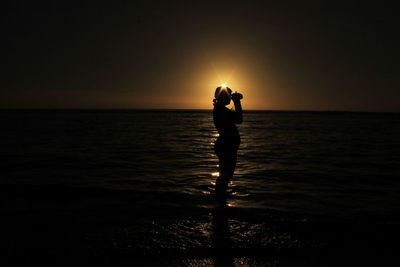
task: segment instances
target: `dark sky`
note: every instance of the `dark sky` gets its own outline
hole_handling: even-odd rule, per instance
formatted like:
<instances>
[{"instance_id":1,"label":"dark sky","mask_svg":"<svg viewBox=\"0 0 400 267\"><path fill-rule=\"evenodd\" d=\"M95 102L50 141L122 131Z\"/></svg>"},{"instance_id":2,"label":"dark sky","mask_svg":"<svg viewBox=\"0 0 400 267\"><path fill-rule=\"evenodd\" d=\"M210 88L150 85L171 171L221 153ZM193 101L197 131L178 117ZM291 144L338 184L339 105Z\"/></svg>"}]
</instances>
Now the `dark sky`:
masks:
<instances>
[{"instance_id":1,"label":"dark sky","mask_svg":"<svg viewBox=\"0 0 400 267\"><path fill-rule=\"evenodd\" d=\"M394 111L400 111L399 46L399 21L396 8L384 1L169 1L61 1L15 1L1 7L1 61L0 108L211 108L214 88L222 82L227 82L232 89L244 93L243 108L252 109Z\"/></svg>"}]
</instances>

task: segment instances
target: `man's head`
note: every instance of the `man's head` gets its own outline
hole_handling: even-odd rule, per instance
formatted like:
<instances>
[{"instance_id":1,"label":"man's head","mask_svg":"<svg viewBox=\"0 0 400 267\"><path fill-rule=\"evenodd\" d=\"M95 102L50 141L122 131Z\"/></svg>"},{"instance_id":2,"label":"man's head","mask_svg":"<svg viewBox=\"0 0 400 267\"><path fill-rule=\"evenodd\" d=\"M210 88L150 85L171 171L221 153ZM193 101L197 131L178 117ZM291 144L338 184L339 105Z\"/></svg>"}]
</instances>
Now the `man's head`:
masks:
<instances>
[{"instance_id":1,"label":"man's head","mask_svg":"<svg viewBox=\"0 0 400 267\"><path fill-rule=\"evenodd\" d=\"M230 88L226 87L217 87L215 92L215 96L214 103L217 104L226 105L230 104L232 91Z\"/></svg>"}]
</instances>

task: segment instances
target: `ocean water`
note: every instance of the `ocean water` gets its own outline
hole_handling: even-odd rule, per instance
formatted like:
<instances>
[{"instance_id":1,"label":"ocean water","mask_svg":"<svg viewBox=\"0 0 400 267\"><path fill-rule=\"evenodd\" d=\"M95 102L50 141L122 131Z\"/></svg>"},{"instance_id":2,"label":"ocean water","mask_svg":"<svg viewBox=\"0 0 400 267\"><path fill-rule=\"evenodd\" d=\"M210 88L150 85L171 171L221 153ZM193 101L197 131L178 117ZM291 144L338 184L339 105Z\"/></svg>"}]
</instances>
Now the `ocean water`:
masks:
<instances>
[{"instance_id":1,"label":"ocean water","mask_svg":"<svg viewBox=\"0 0 400 267\"><path fill-rule=\"evenodd\" d=\"M255 251L287 251L296 248L311 251L325 247L338 247L347 243L364 243L363 238L354 234L354 229L359 229L359 236L371 231L386 241L399 237L398 230L393 232L400 224L400 115L396 113L309 112L287 112L249 111L244 113L244 122L239 127L242 141L238 154L238 162L226 207L220 207L215 203L213 185L218 162L213 150L213 144L217 136L210 111L126 110L5 110L0 112L1 124L1 173L2 213L8 215L10 227L6 234L11 240L7 250L11 256L18 251L33 251L37 254L79 253L94 255L117 253L125 255L188 255L192 257L207 257L219 251L237 251L227 258L236 264L248 260L239 257ZM385 231L390 228L392 238L386 237Z\"/></svg>"}]
</instances>

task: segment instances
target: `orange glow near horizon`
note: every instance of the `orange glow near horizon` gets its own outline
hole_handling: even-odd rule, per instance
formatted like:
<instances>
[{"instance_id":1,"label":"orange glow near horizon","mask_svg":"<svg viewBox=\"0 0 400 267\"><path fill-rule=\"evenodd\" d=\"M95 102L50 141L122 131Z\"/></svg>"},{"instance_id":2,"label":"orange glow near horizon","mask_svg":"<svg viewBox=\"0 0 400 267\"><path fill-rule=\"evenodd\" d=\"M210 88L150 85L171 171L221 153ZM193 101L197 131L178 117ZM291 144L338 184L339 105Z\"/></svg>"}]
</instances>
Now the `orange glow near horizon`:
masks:
<instances>
[{"instance_id":1,"label":"orange glow near horizon","mask_svg":"<svg viewBox=\"0 0 400 267\"><path fill-rule=\"evenodd\" d=\"M212 109L214 95L216 88L220 86L223 88L229 87L233 92L240 92L243 96L242 105L244 109L267 109L276 108L270 104L273 101L272 88L277 88L271 79L273 72L269 73L259 65L256 56L251 54L251 50L233 46L231 44L224 46L220 44L217 46L204 47L187 51L188 55L183 60L172 63L169 71L163 73L157 77L157 83L163 85L161 91L157 88L150 87L146 90L135 92L136 83L133 79L131 84L126 84L124 88L132 88L132 95L129 97L125 97L120 101L132 106L136 108L197 109ZM228 107L233 108L233 102Z\"/></svg>"}]
</instances>

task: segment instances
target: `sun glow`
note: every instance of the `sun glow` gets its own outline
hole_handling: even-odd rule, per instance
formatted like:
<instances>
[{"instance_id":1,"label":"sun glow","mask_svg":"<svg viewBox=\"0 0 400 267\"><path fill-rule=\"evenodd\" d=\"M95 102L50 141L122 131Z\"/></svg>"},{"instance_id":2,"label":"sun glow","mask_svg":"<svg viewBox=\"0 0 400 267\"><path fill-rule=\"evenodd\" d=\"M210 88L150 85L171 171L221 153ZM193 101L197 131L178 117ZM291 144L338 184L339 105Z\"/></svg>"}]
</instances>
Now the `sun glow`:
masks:
<instances>
[{"instance_id":1,"label":"sun glow","mask_svg":"<svg viewBox=\"0 0 400 267\"><path fill-rule=\"evenodd\" d=\"M217 54L216 60L208 62L199 70L198 76L194 76L192 80L187 80L187 83L193 84L190 90L186 90L185 93L193 95L194 102L199 103L195 105L186 105L190 108L195 108L206 109L213 108L211 99L214 98L216 90L218 87L222 90L228 90L229 87L234 92L236 91L246 96L245 108L249 108L250 106L247 100L248 92L247 88L255 87L252 82L249 81L252 76L248 74L247 70L240 71L240 69L236 66L240 65L242 69L246 64L230 60L230 58L218 58ZM228 107L229 108L233 108L233 104L232 100ZM176 101L176 97L172 100Z\"/></svg>"}]
</instances>

